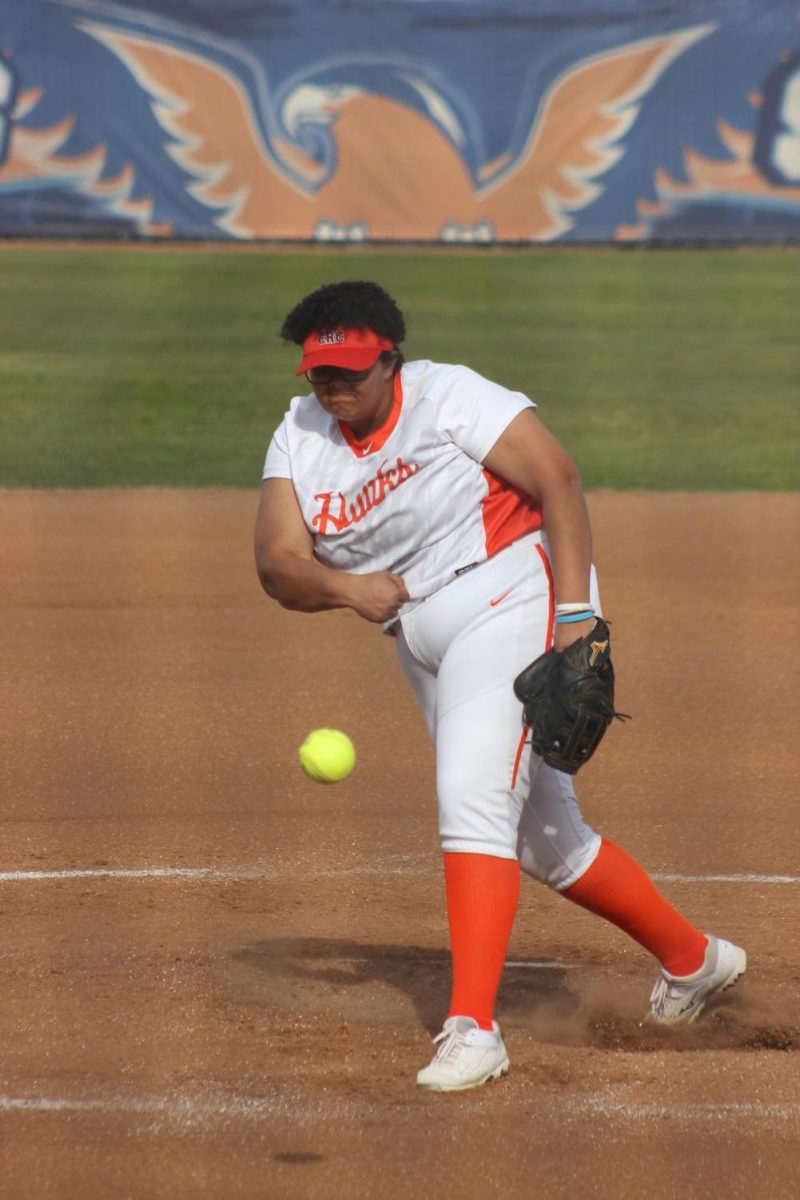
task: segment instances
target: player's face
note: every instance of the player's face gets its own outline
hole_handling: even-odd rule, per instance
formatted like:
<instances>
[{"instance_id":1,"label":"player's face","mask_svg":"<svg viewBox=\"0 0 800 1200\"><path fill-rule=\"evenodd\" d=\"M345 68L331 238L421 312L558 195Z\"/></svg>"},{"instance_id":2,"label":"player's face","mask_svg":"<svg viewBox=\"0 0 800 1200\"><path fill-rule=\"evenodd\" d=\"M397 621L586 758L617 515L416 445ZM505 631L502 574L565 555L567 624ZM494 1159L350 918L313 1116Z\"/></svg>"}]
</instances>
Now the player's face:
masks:
<instances>
[{"instance_id":1,"label":"player's face","mask_svg":"<svg viewBox=\"0 0 800 1200\"><path fill-rule=\"evenodd\" d=\"M309 379L316 398L322 407L338 419L347 422L358 437L363 437L381 427L392 406L394 361L384 362L379 358L372 368L361 378L353 378L353 373L333 372L331 378L325 382L314 382L314 371Z\"/></svg>"}]
</instances>

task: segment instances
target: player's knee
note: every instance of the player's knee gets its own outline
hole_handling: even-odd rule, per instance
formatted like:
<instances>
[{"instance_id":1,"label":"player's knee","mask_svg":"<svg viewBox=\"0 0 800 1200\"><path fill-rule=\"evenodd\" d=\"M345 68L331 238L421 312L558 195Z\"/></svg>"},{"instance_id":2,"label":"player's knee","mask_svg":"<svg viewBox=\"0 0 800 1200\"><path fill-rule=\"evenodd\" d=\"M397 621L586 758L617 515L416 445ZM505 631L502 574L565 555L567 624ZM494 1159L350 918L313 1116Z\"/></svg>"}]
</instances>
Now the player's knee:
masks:
<instances>
[{"instance_id":1,"label":"player's knee","mask_svg":"<svg viewBox=\"0 0 800 1200\"><path fill-rule=\"evenodd\" d=\"M572 886L584 874L596 857L600 844L599 835L593 833L586 841L563 847L559 850L550 839L544 837L534 842L529 839L521 839L516 850L523 872L551 889L561 892Z\"/></svg>"},{"instance_id":2,"label":"player's knee","mask_svg":"<svg viewBox=\"0 0 800 1200\"><path fill-rule=\"evenodd\" d=\"M515 822L509 808L507 794L499 790L495 793L489 788L476 787L475 776L460 772L455 775L451 773L443 780L440 775L438 790L440 836L443 850L468 851L502 857L516 858L516 837Z\"/></svg>"}]
</instances>

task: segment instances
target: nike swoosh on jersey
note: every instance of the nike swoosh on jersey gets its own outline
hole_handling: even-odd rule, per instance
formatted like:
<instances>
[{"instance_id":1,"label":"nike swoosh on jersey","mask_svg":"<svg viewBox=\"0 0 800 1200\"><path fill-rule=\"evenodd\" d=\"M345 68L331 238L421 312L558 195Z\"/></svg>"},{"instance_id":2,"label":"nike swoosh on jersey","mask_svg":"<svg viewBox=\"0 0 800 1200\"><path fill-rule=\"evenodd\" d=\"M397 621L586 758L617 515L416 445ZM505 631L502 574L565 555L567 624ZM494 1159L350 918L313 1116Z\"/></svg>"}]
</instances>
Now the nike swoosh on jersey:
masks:
<instances>
[{"instance_id":1,"label":"nike swoosh on jersey","mask_svg":"<svg viewBox=\"0 0 800 1200\"><path fill-rule=\"evenodd\" d=\"M513 589L512 587L497 597L493 599L489 602L492 607L496 606L510 594Z\"/></svg>"}]
</instances>

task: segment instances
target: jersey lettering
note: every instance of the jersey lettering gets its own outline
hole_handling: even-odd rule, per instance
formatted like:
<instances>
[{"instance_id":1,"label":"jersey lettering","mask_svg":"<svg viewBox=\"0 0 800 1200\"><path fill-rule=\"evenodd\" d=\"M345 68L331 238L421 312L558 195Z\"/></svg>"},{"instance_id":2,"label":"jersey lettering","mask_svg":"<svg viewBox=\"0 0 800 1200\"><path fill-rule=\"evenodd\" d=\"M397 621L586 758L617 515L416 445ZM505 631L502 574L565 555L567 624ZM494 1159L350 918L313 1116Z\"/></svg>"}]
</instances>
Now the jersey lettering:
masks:
<instances>
[{"instance_id":1,"label":"jersey lettering","mask_svg":"<svg viewBox=\"0 0 800 1200\"><path fill-rule=\"evenodd\" d=\"M361 488L352 501L343 492L325 492L315 494L314 499L321 502L319 510L311 519L320 536L328 533L330 527L335 534L363 520L375 507L383 502L389 492L393 491L421 469L418 463L407 464L398 456L396 466L385 469L385 463L378 468L376 475Z\"/></svg>"}]
</instances>

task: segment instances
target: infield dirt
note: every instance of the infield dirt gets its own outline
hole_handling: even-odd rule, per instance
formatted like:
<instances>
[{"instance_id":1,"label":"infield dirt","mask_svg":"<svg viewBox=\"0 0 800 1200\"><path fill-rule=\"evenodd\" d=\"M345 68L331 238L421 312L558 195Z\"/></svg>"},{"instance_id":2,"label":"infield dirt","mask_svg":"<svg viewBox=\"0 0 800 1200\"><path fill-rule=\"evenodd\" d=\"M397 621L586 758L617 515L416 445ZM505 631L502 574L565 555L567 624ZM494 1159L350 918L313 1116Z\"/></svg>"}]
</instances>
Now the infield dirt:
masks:
<instances>
[{"instance_id":1,"label":"infield dirt","mask_svg":"<svg viewBox=\"0 0 800 1200\"><path fill-rule=\"evenodd\" d=\"M635 719L614 729L577 782L586 819L638 857L690 919L748 948L749 973L700 1024L672 1032L640 1025L656 971L647 954L615 929L526 881L498 1009L513 1067L506 1080L474 1092L436 1097L413 1086L446 1009L449 981L444 896L437 845L432 752L388 639L347 611L303 616L282 611L259 592L250 540L257 498L253 492L0 492L2 735L0 1194L14 1200L419 1197L745 1198L795 1200L800 1193L800 1091L797 642L800 631L800 495L589 494L604 607L612 622L619 706ZM298 768L297 746L318 725L345 729L357 745L357 770L336 788L314 784Z\"/></svg>"}]
</instances>

